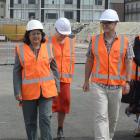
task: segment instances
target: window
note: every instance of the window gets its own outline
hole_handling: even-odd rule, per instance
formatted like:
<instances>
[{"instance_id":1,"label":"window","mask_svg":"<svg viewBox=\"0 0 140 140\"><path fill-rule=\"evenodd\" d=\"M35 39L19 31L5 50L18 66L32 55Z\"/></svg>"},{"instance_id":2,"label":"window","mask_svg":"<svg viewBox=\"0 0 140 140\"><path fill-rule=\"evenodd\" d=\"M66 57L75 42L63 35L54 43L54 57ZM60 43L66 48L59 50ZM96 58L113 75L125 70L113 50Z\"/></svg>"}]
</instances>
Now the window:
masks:
<instances>
[{"instance_id":1,"label":"window","mask_svg":"<svg viewBox=\"0 0 140 140\"><path fill-rule=\"evenodd\" d=\"M21 4L21 0L18 0L18 4Z\"/></svg>"},{"instance_id":2,"label":"window","mask_svg":"<svg viewBox=\"0 0 140 140\"><path fill-rule=\"evenodd\" d=\"M65 0L65 4L73 4L73 0Z\"/></svg>"},{"instance_id":3,"label":"window","mask_svg":"<svg viewBox=\"0 0 140 140\"><path fill-rule=\"evenodd\" d=\"M95 5L102 5L102 0L95 0Z\"/></svg>"},{"instance_id":4,"label":"window","mask_svg":"<svg viewBox=\"0 0 140 140\"><path fill-rule=\"evenodd\" d=\"M10 7L13 7L14 3L14 0L10 0Z\"/></svg>"},{"instance_id":5,"label":"window","mask_svg":"<svg viewBox=\"0 0 140 140\"><path fill-rule=\"evenodd\" d=\"M30 12L29 15L29 19L35 19L35 13L34 12Z\"/></svg>"},{"instance_id":6,"label":"window","mask_svg":"<svg viewBox=\"0 0 140 140\"><path fill-rule=\"evenodd\" d=\"M69 19L73 19L73 12L71 11L65 11L64 14L65 17Z\"/></svg>"},{"instance_id":7,"label":"window","mask_svg":"<svg viewBox=\"0 0 140 140\"><path fill-rule=\"evenodd\" d=\"M4 5L2 4L1 3L0 8L4 8Z\"/></svg>"},{"instance_id":8,"label":"window","mask_svg":"<svg viewBox=\"0 0 140 140\"><path fill-rule=\"evenodd\" d=\"M35 0L28 0L28 3L31 4L35 4Z\"/></svg>"},{"instance_id":9,"label":"window","mask_svg":"<svg viewBox=\"0 0 140 140\"><path fill-rule=\"evenodd\" d=\"M57 19L58 18L58 14L56 13L46 13L46 19Z\"/></svg>"}]
</instances>

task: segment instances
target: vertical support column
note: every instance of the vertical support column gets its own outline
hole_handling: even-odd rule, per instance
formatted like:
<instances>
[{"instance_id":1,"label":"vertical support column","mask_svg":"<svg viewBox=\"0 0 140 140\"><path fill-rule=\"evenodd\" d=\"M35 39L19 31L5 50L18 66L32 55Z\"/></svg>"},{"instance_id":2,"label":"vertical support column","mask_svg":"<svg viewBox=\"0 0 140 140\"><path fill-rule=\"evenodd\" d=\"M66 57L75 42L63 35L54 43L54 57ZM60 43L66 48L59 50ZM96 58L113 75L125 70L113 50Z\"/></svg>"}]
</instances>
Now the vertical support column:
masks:
<instances>
[{"instance_id":1,"label":"vertical support column","mask_svg":"<svg viewBox=\"0 0 140 140\"><path fill-rule=\"evenodd\" d=\"M105 9L108 9L108 0L105 0Z\"/></svg>"},{"instance_id":2,"label":"vertical support column","mask_svg":"<svg viewBox=\"0 0 140 140\"><path fill-rule=\"evenodd\" d=\"M10 0L10 18L13 18L13 10L14 4L14 0Z\"/></svg>"},{"instance_id":3,"label":"vertical support column","mask_svg":"<svg viewBox=\"0 0 140 140\"><path fill-rule=\"evenodd\" d=\"M80 22L80 10L81 0L77 0L77 22Z\"/></svg>"},{"instance_id":4,"label":"vertical support column","mask_svg":"<svg viewBox=\"0 0 140 140\"><path fill-rule=\"evenodd\" d=\"M44 22L44 16L45 18L44 13L44 4L45 6L44 0L38 0L41 1L41 2L40 6L41 4L40 9L41 13L40 11L41 16L40 14L41 20L41 22Z\"/></svg>"}]
</instances>

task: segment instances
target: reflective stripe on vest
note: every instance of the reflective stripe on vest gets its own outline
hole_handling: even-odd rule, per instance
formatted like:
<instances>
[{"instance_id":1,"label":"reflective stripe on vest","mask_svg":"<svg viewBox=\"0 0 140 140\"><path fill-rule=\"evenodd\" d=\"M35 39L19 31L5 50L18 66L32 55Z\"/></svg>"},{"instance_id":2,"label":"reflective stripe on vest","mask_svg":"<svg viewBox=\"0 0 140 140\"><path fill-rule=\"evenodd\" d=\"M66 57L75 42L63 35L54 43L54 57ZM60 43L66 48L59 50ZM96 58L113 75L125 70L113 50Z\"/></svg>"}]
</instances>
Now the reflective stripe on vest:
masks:
<instances>
[{"instance_id":1,"label":"reflective stripe on vest","mask_svg":"<svg viewBox=\"0 0 140 140\"><path fill-rule=\"evenodd\" d=\"M43 82L51 80L55 79L54 78L51 74L50 76L46 77L31 79L26 80L28 79L22 79L22 83L25 84L30 84L34 83ZM24 55L23 46L21 46L19 47L21 58L21 60L24 66ZM51 47L49 45L48 46L49 42L46 46L48 54L48 57L51 58L52 58L53 54L52 55ZM26 78L25 71L24 69L24 78Z\"/></svg>"},{"instance_id":2,"label":"reflective stripe on vest","mask_svg":"<svg viewBox=\"0 0 140 140\"><path fill-rule=\"evenodd\" d=\"M113 76L100 74L99 73L100 64L98 52L98 44L100 35L97 35L95 40L94 49L97 62L96 67L96 72L94 73L92 73L92 77L95 78L106 79L110 78L108 79L116 80L120 80L121 79L125 80L125 76L121 76L121 65L122 61L121 60L123 56L124 46L125 46L124 43L124 36L121 35L120 38L121 39L120 42L121 47L120 48L120 55L119 59L118 63L119 61L118 65L117 70L118 68L117 72L118 70L118 75L117 76Z\"/></svg>"},{"instance_id":3,"label":"reflective stripe on vest","mask_svg":"<svg viewBox=\"0 0 140 140\"><path fill-rule=\"evenodd\" d=\"M60 73L58 74L62 76L59 77L66 78L72 78L73 76L73 74L70 74L72 66L72 62L73 52L73 41L74 40L70 39L70 62L69 73L65 74L67 73L63 74L65 73Z\"/></svg>"},{"instance_id":4,"label":"reflective stripe on vest","mask_svg":"<svg viewBox=\"0 0 140 140\"><path fill-rule=\"evenodd\" d=\"M70 71L71 73L72 63L72 59L73 47L73 43L71 38L70 40Z\"/></svg>"},{"instance_id":5,"label":"reflective stripe on vest","mask_svg":"<svg viewBox=\"0 0 140 140\"><path fill-rule=\"evenodd\" d=\"M27 80L28 79L23 79L22 83L25 84L30 84L34 83L43 82L55 79L52 77L54 76L49 76L47 77L39 78Z\"/></svg>"},{"instance_id":6,"label":"reflective stripe on vest","mask_svg":"<svg viewBox=\"0 0 140 140\"><path fill-rule=\"evenodd\" d=\"M53 54L51 46L50 48L51 43L51 39L49 37L48 42L46 46L48 54L49 59L53 57Z\"/></svg>"},{"instance_id":7,"label":"reflective stripe on vest","mask_svg":"<svg viewBox=\"0 0 140 140\"><path fill-rule=\"evenodd\" d=\"M64 78L72 78L73 76L73 74L62 74L60 75Z\"/></svg>"}]
</instances>

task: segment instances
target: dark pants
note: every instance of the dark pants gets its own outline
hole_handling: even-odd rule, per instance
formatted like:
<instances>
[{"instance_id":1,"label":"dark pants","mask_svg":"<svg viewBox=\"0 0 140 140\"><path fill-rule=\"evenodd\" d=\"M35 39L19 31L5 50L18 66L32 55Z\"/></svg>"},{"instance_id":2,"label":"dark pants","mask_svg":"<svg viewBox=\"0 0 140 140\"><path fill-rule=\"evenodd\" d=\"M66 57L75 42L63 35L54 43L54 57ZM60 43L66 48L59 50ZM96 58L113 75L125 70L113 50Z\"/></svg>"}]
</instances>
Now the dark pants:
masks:
<instances>
[{"instance_id":1,"label":"dark pants","mask_svg":"<svg viewBox=\"0 0 140 140\"><path fill-rule=\"evenodd\" d=\"M28 140L36 140L38 139L37 132L37 123L38 111L39 113L39 123L41 138L41 140L52 140L51 125L52 108L52 98L48 99L41 97L40 98L36 100L32 100L28 101L26 100L23 101L23 107L22 105L24 120L26 129Z\"/></svg>"}]
</instances>

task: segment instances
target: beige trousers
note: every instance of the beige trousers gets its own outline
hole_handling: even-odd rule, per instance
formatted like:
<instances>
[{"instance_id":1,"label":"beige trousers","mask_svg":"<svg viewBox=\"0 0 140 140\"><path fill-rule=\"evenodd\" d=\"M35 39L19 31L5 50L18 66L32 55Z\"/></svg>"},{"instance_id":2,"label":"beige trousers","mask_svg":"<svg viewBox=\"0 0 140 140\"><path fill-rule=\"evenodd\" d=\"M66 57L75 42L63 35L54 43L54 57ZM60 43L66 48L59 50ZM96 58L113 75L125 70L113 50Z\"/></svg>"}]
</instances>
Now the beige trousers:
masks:
<instances>
[{"instance_id":1,"label":"beige trousers","mask_svg":"<svg viewBox=\"0 0 140 140\"><path fill-rule=\"evenodd\" d=\"M119 115L119 110L121 105L122 89L121 87L117 89L113 90L107 89L101 87L95 83L93 83L91 87L92 95L93 99L94 111L94 126L95 140L112 140L116 127L117 122Z\"/></svg>"}]
</instances>

